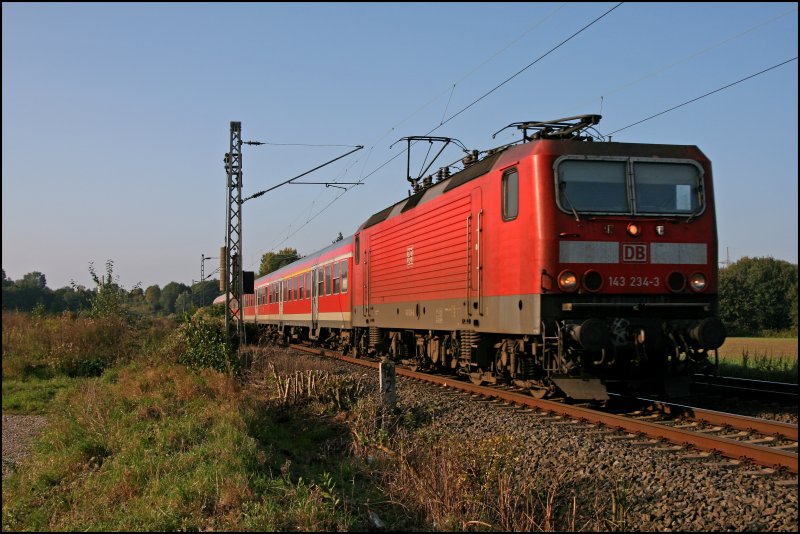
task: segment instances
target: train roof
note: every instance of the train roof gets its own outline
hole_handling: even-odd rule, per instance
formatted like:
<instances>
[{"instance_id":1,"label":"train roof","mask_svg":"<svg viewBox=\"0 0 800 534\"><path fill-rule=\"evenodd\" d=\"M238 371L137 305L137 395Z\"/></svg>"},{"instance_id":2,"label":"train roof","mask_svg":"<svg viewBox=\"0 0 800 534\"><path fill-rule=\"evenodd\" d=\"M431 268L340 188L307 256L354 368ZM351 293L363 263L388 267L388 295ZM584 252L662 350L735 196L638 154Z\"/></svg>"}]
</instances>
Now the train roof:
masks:
<instances>
[{"instance_id":1,"label":"train roof","mask_svg":"<svg viewBox=\"0 0 800 534\"><path fill-rule=\"evenodd\" d=\"M498 165L502 168L511 165L525 155L550 154L586 156L613 156L670 158L679 159L690 159L707 162L705 155L695 145L676 145L606 142L590 142L575 140L562 140L542 139L515 145L508 145L487 151L487 156L445 179L410 196L372 215L359 227L358 232L398 215L484 175Z\"/></svg>"},{"instance_id":2,"label":"train roof","mask_svg":"<svg viewBox=\"0 0 800 534\"><path fill-rule=\"evenodd\" d=\"M302 257L297 260L278 269L277 270L262 276L257 279L256 282L269 278L274 277L280 278L284 274L295 271L299 265L307 262L313 264L324 255L337 249L351 245L353 240L353 234L329 245L324 248Z\"/></svg>"}]
</instances>

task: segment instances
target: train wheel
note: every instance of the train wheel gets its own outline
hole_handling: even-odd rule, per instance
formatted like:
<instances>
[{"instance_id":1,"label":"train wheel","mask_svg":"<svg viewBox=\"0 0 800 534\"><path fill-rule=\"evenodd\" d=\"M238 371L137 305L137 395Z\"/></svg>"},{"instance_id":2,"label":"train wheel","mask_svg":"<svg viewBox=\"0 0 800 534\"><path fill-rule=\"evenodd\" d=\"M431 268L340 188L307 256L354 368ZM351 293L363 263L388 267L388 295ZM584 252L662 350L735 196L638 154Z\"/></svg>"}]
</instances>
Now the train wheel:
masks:
<instances>
[{"instance_id":1,"label":"train wheel","mask_svg":"<svg viewBox=\"0 0 800 534\"><path fill-rule=\"evenodd\" d=\"M534 398L541 399L545 398L549 392L548 388L533 387L529 389L529 392Z\"/></svg>"},{"instance_id":2,"label":"train wheel","mask_svg":"<svg viewBox=\"0 0 800 534\"><path fill-rule=\"evenodd\" d=\"M479 369L478 372L469 373L470 380L473 384L477 385L481 385L483 382L483 374Z\"/></svg>"}]
</instances>

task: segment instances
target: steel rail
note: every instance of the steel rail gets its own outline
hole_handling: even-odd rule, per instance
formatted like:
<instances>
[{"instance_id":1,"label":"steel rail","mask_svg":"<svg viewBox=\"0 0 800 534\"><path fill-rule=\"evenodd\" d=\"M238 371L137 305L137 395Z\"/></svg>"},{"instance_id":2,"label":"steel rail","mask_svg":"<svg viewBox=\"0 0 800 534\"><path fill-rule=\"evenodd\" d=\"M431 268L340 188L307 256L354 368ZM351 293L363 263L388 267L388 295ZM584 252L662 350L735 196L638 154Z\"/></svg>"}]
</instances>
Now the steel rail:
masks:
<instances>
[{"instance_id":1,"label":"steel rail","mask_svg":"<svg viewBox=\"0 0 800 534\"><path fill-rule=\"evenodd\" d=\"M461 381L453 377L420 373L397 367L395 372L402 376L459 390L488 398L492 398L561 415L595 424L601 424L629 432L665 440L678 445L688 444L703 450L717 452L723 456L734 459L747 458L760 465L773 468L785 468L793 474L798 474L798 454L764 446L672 427L599 411L593 409L546 400L514 392L484 387ZM311 348L298 345L289 346L307 352L332 357L353 364L378 369L378 363L344 356L333 351Z\"/></svg>"},{"instance_id":2,"label":"steel rail","mask_svg":"<svg viewBox=\"0 0 800 534\"><path fill-rule=\"evenodd\" d=\"M704 386L710 390L728 391L737 394L750 396L773 401L778 400L791 403L796 403L798 399L798 385L790 383L757 380L734 377L718 377L696 374L694 378L695 384Z\"/></svg>"},{"instance_id":3,"label":"steel rail","mask_svg":"<svg viewBox=\"0 0 800 534\"><path fill-rule=\"evenodd\" d=\"M798 426L787 423L767 420L734 414L699 408L649 399L638 399L650 404L655 409L665 414L672 415L685 415L697 420L703 421L715 425L720 425L739 430L752 431L771 436L780 436L791 440L798 441Z\"/></svg>"}]
</instances>

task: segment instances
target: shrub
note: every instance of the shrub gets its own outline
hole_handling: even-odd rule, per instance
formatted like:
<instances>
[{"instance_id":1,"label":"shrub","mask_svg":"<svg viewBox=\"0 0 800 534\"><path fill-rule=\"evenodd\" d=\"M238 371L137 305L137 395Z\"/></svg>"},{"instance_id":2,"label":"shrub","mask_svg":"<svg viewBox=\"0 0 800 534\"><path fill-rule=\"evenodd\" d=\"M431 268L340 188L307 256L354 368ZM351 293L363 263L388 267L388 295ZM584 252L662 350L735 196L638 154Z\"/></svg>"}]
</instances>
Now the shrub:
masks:
<instances>
[{"instance_id":1,"label":"shrub","mask_svg":"<svg viewBox=\"0 0 800 534\"><path fill-rule=\"evenodd\" d=\"M202 316L196 316L191 318L187 316L179 331L180 340L178 350L178 362L193 368L210 368L222 372L238 375L241 371L241 365L239 361L227 340L223 325L206 319Z\"/></svg>"}]
</instances>

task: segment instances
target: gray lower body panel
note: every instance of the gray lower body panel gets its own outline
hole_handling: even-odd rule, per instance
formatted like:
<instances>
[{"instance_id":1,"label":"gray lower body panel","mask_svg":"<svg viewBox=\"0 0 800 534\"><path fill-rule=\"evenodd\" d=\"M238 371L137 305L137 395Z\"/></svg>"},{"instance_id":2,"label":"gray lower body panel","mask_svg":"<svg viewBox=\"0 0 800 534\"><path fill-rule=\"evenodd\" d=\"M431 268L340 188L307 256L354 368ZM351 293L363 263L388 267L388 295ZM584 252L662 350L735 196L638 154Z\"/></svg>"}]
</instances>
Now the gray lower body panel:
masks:
<instances>
[{"instance_id":1,"label":"gray lower body panel","mask_svg":"<svg viewBox=\"0 0 800 534\"><path fill-rule=\"evenodd\" d=\"M413 302L391 303L377 303L370 305L368 310L361 306L355 306L353 316L353 325L357 327L372 327L392 329L453 330L472 330L480 332L491 332L511 334L539 334L541 322L541 295L519 295L518 296L482 297L479 308L475 300L469 310L465 299L426 300Z\"/></svg>"}]
</instances>

